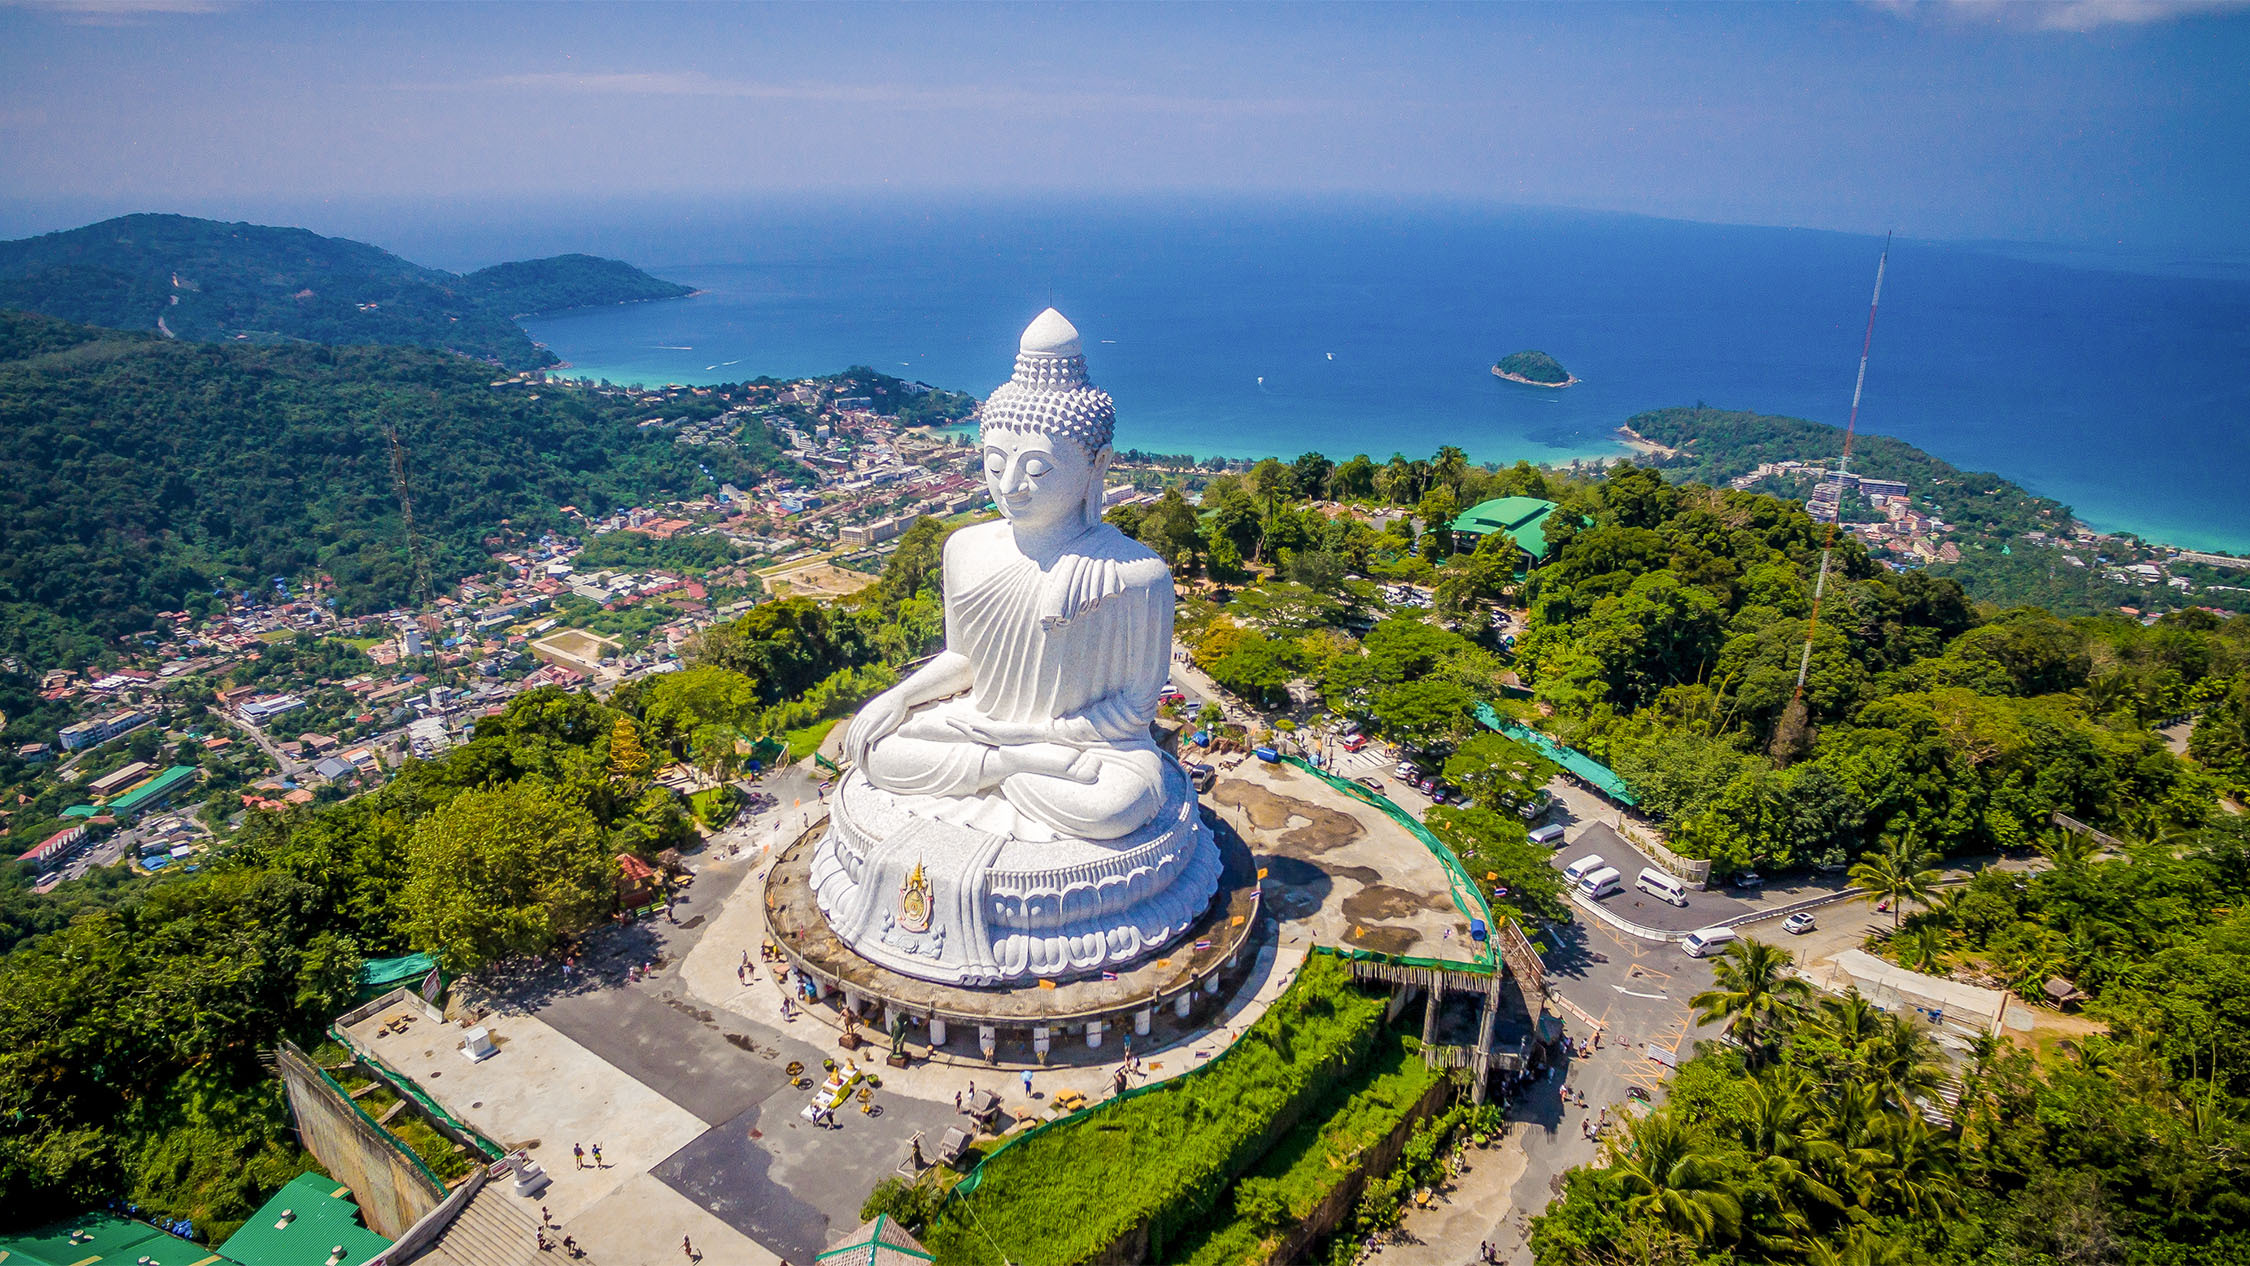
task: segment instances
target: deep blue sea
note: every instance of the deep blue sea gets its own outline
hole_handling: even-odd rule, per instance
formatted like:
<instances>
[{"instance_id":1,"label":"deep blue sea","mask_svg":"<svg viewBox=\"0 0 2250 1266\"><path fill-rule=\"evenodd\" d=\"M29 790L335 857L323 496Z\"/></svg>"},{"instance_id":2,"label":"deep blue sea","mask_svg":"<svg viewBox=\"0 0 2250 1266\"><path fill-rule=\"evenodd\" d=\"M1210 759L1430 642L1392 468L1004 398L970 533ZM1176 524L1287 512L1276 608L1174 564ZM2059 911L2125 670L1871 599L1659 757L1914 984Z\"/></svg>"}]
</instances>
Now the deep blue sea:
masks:
<instances>
[{"instance_id":1,"label":"deep blue sea","mask_svg":"<svg viewBox=\"0 0 2250 1266\"><path fill-rule=\"evenodd\" d=\"M1082 329L1093 379L1117 398L1120 446L1203 455L1425 455L1451 442L1480 460L1552 462L1618 452L1613 429L1638 410L1697 403L1845 422L1880 239L1557 211L1230 203L924 205L876 204L570 213L451 231L432 226L374 239L419 261L458 269L565 248L618 256L707 292L692 299L571 313L527 322L529 330L582 373L620 381L693 383L829 372L856 363L980 395L1005 378L1019 329L1051 303ZM1975 247L1899 241L1892 252L1859 425L2063 500L2094 525L2188 546L2250 551L2250 280L2172 268L2080 268ZM1585 382L1560 393L1501 382L1487 372L1497 357L1526 347L1549 351Z\"/></svg>"}]
</instances>

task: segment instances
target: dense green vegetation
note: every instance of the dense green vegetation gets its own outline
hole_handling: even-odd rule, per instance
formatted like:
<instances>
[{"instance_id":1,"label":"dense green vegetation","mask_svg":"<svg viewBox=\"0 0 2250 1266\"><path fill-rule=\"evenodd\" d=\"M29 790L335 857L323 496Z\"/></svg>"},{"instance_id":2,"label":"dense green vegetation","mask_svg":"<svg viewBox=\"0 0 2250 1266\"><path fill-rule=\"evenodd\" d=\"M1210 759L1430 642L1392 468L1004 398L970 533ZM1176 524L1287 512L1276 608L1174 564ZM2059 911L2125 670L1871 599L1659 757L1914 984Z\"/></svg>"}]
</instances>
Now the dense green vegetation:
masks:
<instances>
[{"instance_id":1,"label":"dense green vegetation","mask_svg":"<svg viewBox=\"0 0 2250 1266\"><path fill-rule=\"evenodd\" d=\"M1382 1022L1383 1000L1358 993L1342 960L1318 954L1306 960L1296 980L1225 1054L1195 1074L1037 1135L988 1160L966 1210L952 1209L924 1240L944 1263L1014 1260L1071 1263L1091 1260L1121 1238L1145 1227L1147 1260L1163 1262L1227 1192L1230 1185L1368 1055Z\"/></svg>"},{"instance_id":2,"label":"dense green vegetation","mask_svg":"<svg viewBox=\"0 0 2250 1266\"><path fill-rule=\"evenodd\" d=\"M585 305L673 297L690 292L619 262L576 254L495 266L463 277L413 264L375 246L294 229L210 221L175 215L136 214L75 229L0 244L0 305L84 324L167 334L186 340L398 345L448 349L522 370L556 362L513 323L513 316Z\"/></svg>"},{"instance_id":3,"label":"dense green vegetation","mask_svg":"<svg viewBox=\"0 0 2250 1266\"><path fill-rule=\"evenodd\" d=\"M667 569L695 575L734 562L737 549L722 536L715 533L698 533L659 539L638 531L630 530L598 534L590 538L573 561L577 571Z\"/></svg>"},{"instance_id":4,"label":"dense green vegetation","mask_svg":"<svg viewBox=\"0 0 2250 1266\"><path fill-rule=\"evenodd\" d=\"M1609 1263L2129 1263L2159 1266L2250 1261L2250 1207L2241 1161L2250 1138L2240 1113L2240 1076L2219 1071L2241 1033L2194 1034L2199 1050L2170 1055L2130 1025L2084 1038L2043 1062L2002 1039L1985 1039L1953 1070L1913 1019L1881 1011L1855 993L1814 1003L1805 984L1781 973L1787 952L1745 940L1720 961L1717 987L1694 1000L1709 1018L1725 1020L1738 1046L1707 1045L1679 1073L1665 1107L1631 1125L1597 1165L1571 1173L1560 1201L1535 1223L1532 1243L1539 1266ZM2228 930L2239 1015L2243 931ZM1958 1104L1946 1105L1937 1093L1944 1078L1958 1077ZM2226 845L2241 892L2239 831ZM2161 902L2140 905L2138 913L2163 918Z\"/></svg>"},{"instance_id":5,"label":"dense green vegetation","mask_svg":"<svg viewBox=\"0 0 2250 1266\"><path fill-rule=\"evenodd\" d=\"M1494 366L1495 372L1527 380L1533 383L1549 385L1566 385L1572 381L1572 376L1558 361L1544 351L1524 350L1505 356Z\"/></svg>"},{"instance_id":6,"label":"dense green vegetation","mask_svg":"<svg viewBox=\"0 0 2250 1266\"><path fill-rule=\"evenodd\" d=\"M0 311L0 540L0 649L38 666L92 662L108 639L149 627L157 611L183 609L199 615L222 605L214 589L264 589L270 577L330 576L341 613L385 609L410 597L415 578L392 476L387 425L403 444L417 536L435 586L488 566L483 539L504 524L522 532L569 526L554 507L573 503L590 514L667 495L693 495L713 489L712 478L752 484L776 459L763 428L747 428L742 449L686 448L639 429L631 402L568 387L492 390L488 370L444 353L398 348L208 346L66 326L43 318Z\"/></svg>"}]
</instances>

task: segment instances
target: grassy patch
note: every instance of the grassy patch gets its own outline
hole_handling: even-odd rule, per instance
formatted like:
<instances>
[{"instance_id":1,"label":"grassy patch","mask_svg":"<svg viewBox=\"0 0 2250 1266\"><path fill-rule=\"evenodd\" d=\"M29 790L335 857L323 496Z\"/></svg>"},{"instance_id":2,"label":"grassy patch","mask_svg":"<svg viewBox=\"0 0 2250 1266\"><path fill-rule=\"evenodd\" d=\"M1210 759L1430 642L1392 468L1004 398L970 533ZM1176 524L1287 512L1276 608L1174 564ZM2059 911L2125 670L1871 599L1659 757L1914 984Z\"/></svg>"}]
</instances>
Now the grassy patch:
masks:
<instances>
[{"instance_id":1,"label":"grassy patch","mask_svg":"<svg viewBox=\"0 0 2250 1266\"><path fill-rule=\"evenodd\" d=\"M828 734L843 718L828 718L798 729L788 731L783 735L787 748L787 757L791 762L807 759L817 751Z\"/></svg>"},{"instance_id":2,"label":"grassy patch","mask_svg":"<svg viewBox=\"0 0 2250 1266\"><path fill-rule=\"evenodd\" d=\"M736 810L738 797L732 789L723 785L694 792L689 797L690 808L697 820L706 826L715 828L732 819Z\"/></svg>"},{"instance_id":3,"label":"grassy patch","mask_svg":"<svg viewBox=\"0 0 2250 1266\"><path fill-rule=\"evenodd\" d=\"M1148 1226L1150 1257L1171 1262L1180 1233L1209 1214L1230 1184L1364 1059L1381 1026L1383 1002L1355 990L1344 963L1318 954L1307 960L1297 980L1225 1055L1196 1073L1044 1132L996 1155L982 1170L981 1186L932 1230L926 1242L943 1263L998 1263L1005 1260L1071 1264L1088 1260L1137 1227Z\"/></svg>"}]
</instances>

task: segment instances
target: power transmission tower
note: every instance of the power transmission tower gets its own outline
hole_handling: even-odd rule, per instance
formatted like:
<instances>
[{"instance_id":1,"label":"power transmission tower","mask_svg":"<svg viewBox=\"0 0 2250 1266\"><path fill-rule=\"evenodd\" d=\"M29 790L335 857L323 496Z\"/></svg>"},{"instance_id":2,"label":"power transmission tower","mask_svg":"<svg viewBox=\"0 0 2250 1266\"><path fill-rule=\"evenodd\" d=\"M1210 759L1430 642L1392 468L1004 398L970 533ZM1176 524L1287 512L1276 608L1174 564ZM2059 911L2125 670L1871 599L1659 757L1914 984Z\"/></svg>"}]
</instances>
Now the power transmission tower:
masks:
<instances>
[{"instance_id":1,"label":"power transmission tower","mask_svg":"<svg viewBox=\"0 0 2250 1266\"><path fill-rule=\"evenodd\" d=\"M406 453L395 424L386 419L383 425L389 448L390 465L395 494L400 506L410 564L410 600L417 606L426 601L432 588L427 559L416 528L406 474Z\"/></svg>"}]
</instances>

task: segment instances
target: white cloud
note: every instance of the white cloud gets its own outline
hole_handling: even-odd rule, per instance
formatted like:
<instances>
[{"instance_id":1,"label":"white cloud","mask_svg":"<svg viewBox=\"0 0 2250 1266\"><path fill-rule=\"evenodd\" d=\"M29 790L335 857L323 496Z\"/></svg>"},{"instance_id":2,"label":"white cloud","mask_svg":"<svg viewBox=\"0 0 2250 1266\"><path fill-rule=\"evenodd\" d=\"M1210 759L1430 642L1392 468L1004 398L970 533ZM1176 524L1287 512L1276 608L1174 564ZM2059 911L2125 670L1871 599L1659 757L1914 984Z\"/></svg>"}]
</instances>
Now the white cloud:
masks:
<instances>
[{"instance_id":1,"label":"white cloud","mask_svg":"<svg viewBox=\"0 0 2250 1266\"><path fill-rule=\"evenodd\" d=\"M1947 18L2029 29L2084 32L2111 25L2141 25L2173 21L2194 16L2250 11L2250 0L1935 0L1865 0L1869 5L1904 17L1935 12Z\"/></svg>"},{"instance_id":2,"label":"white cloud","mask_svg":"<svg viewBox=\"0 0 2250 1266\"><path fill-rule=\"evenodd\" d=\"M234 7L232 0L0 0L0 7L18 8L49 12L78 25L130 25L151 17L174 15L199 15L220 12Z\"/></svg>"}]
</instances>

